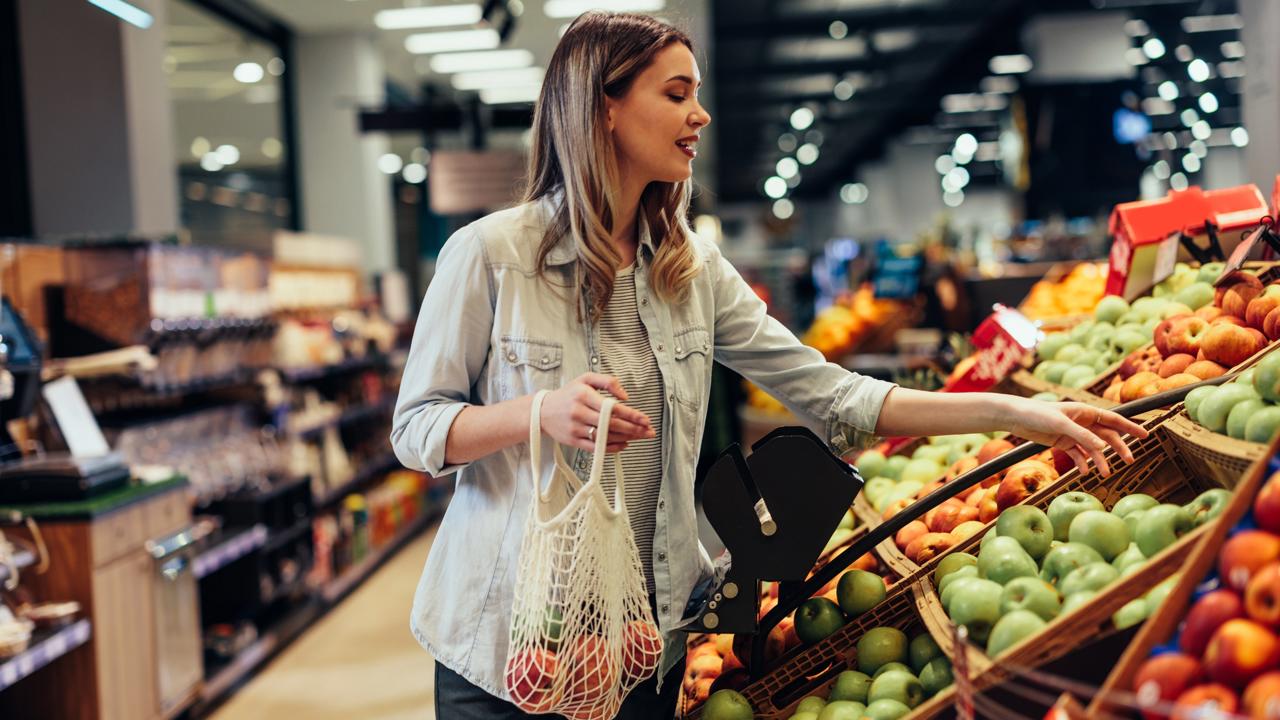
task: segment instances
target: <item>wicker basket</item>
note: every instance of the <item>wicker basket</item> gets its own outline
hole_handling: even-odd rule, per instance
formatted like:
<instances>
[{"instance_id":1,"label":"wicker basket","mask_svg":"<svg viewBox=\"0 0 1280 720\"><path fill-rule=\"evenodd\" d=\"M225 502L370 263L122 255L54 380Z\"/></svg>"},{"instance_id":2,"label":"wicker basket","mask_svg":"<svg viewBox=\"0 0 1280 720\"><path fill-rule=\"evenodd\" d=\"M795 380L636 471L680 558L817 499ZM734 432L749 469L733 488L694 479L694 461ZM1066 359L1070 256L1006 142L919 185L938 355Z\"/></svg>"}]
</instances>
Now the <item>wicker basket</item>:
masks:
<instances>
[{"instance_id":1,"label":"wicker basket","mask_svg":"<svg viewBox=\"0 0 1280 720\"><path fill-rule=\"evenodd\" d=\"M1267 445L1243 441L1210 431L1189 418L1184 409L1165 423L1169 437L1182 461L1196 474L1213 479L1221 487L1233 487L1255 462L1266 455Z\"/></svg>"}]
</instances>

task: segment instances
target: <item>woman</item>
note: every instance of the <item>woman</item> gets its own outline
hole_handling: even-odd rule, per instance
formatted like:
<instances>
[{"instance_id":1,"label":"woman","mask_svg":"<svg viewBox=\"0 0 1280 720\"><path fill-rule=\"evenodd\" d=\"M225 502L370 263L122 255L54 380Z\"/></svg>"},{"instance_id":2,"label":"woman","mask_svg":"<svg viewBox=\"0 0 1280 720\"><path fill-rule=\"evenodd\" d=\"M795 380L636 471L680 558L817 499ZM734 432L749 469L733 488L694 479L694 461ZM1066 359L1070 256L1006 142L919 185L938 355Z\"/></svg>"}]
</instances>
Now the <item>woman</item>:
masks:
<instances>
[{"instance_id":1,"label":"woman","mask_svg":"<svg viewBox=\"0 0 1280 720\"><path fill-rule=\"evenodd\" d=\"M768 389L825 438L846 446L880 435L923 435L1004 430L1065 450L1083 469L1091 459L1104 474L1109 471L1103 452L1109 445L1132 460L1120 433L1145 434L1120 416L1080 405L1044 403L990 394L940 395L903 389L830 365L773 319L716 246L694 237L686 222L698 135L711 119L696 97L701 79L688 36L643 15L588 13L570 25L549 63L534 120L529 190L524 204L486 217L454 234L442 251L418 321L395 416L392 443L404 465L439 476L459 471L455 494L440 528L416 593L411 624L416 637L437 658L437 713L442 720L524 717L507 699L503 680L515 574L530 492L528 432L532 394L548 389L540 424L550 440L573 449L568 461L586 477L603 392L620 400L609 427L608 450L622 454L628 510L659 624L668 639L657 677L631 694L619 717L671 717L679 684L682 637L676 632L691 592L711 567L698 541L692 477L706 409L713 358Z\"/></svg>"}]
</instances>

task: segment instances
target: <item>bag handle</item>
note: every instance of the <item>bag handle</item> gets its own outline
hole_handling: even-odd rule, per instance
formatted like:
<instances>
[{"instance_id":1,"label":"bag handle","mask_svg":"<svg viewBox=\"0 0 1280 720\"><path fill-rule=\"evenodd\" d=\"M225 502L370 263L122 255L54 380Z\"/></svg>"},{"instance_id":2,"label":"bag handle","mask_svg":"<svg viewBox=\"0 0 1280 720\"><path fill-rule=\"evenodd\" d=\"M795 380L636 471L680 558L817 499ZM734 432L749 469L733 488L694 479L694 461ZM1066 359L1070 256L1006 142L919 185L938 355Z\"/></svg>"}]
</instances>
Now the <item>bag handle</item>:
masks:
<instances>
[{"instance_id":1,"label":"bag handle","mask_svg":"<svg viewBox=\"0 0 1280 720\"><path fill-rule=\"evenodd\" d=\"M533 398L530 416L530 459L535 493L541 502L548 502L549 496L543 493L540 475L542 435L540 418L543 402L549 391L543 390L536 393ZM591 471L587 484L599 483L607 450L608 427L616 400L611 397L603 396L599 419L594 436L595 442ZM614 453L613 460L615 475L615 489L614 510L620 510L623 506L623 474L620 453ZM553 443L555 463L571 474L559 443Z\"/></svg>"}]
</instances>

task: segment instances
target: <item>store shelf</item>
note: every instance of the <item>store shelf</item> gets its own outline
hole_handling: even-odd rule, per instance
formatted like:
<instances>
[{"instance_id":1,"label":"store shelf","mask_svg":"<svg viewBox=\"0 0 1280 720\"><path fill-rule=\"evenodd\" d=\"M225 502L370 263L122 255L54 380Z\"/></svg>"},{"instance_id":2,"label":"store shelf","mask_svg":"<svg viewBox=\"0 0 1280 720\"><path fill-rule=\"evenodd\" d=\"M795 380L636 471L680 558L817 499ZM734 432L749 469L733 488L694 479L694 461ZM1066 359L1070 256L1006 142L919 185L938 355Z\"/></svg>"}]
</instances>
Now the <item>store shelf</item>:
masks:
<instances>
[{"instance_id":1,"label":"store shelf","mask_svg":"<svg viewBox=\"0 0 1280 720\"><path fill-rule=\"evenodd\" d=\"M379 366L385 363L385 358L381 356L373 356L361 358L355 358L331 365L299 368L281 368L279 371L283 380L288 383L304 383L371 368Z\"/></svg>"},{"instance_id":2,"label":"store shelf","mask_svg":"<svg viewBox=\"0 0 1280 720\"><path fill-rule=\"evenodd\" d=\"M13 557L14 563L19 571L36 563L36 556L30 551L20 549L15 552ZM10 570L8 565L0 564L0 587L9 579Z\"/></svg>"},{"instance_id":3,"label":"store shelf","mask_svg":"<svg viewBox=\"0 0 1280 720\"><path fill-rule=\"evenodd\" d=\"M400 465L398 458L391 451L375 459L360 470L354 478L315 499L315 505L318 510L325 508L333 504L371 480L395 469Z\"/></svg>"},{"instance_id":4,"label":"store shelf","mask_svg":"<svg viewBox=\"0 0 1280 720\"><path fill-rule=\"evenodd\" d=\"M361 583L370 575L389 557L439 517L441 508L430 508L404 528L381 548L373 552L363 560L320 589L320 596L323 602L331 605L337 603L353 588Z\"/></svg>"},{"instance_id":5,"label":"store shelf","mask_svg":"<svg viewBox=\"0 0 1280 720\"><path fill-rule=\"evenodd\" d=\"M266 527L260 524L235 535L200 554L193 560L193 572L196 579L201 579L235 561L264 546L268 541L269 533Z\"/></svg>"},{"instance_id":6,"label":"store shelf","mask_svg":"<svg viewBox=\"0 0 1280 720\"><path fill-rule=\"evenodd\" d=\"M200 691L196 707L192 709L192 717L200 717L241 681L309 627L319 616L324 609L318 603L307 603L286 617L282 621L237 655L235 659L207 678Z\"/></svg>"},{"instance_id":7,"label":"store shelf","mask_svg":"<svg viewBox=\"0 0 1280 720\"><path fill-rule=\"evenodd\" d=\"M28 649L14 657L0 663L0 692L6 689L57 659L86 643L91 635L91 622L87 619L82 619L63 628L46 632L37 632Z\"/></svg>"},{"instance_id":8,"label":"store shelf","mask_svg":"<svg viewBox=\"0 0 1280 720\"><path fill-rule=\"evenodd\" d=\"M318 434L331 427L342 427L383 415L389 415L395 406L395 400L391 399L375 403L358 405L322 422L313 424L303 428L291 429L290 434L300 437L305 438Z\"/></svg>"},{"instance_id":9,"label":"store shelf","mask_svg":"<svg viewBox=\"0 0 1280 720\"><path fill-rule=\"evenodd\" d=\"M272 532L263 546L264 552L271 552L285 545L303 535L311 530L312 524L310 518L303 518L290 527Z\"/></svg>"}]
</instances>

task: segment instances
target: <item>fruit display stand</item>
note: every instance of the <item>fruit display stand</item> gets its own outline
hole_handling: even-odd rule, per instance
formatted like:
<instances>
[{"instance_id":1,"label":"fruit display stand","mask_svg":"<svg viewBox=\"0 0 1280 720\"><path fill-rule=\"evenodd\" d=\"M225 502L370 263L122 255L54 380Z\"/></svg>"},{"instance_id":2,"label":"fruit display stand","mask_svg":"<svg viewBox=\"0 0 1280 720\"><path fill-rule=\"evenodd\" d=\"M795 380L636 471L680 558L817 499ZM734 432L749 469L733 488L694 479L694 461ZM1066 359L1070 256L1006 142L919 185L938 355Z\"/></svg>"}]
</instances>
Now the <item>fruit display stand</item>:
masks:
<instances>
[{"instance_id":1,"label":"fruit display stand","mask_svg":"<svg viewBox=\"0 0 1280 720\"><path fill-rule=\"evenodd\" d=\"M1089 318L1097 303L1105 294L1107 263L1081 262L1072 264L1060 263L1051 268L1044 278L1036 283L1018 308L1026 317L1040 322L1046 331L1069 329Z\"/></svg>"},{"instance_id":2,"label":"fruit display stand","mask_svg":"<svg viewBox=\"0 0 1280 720\"><path fill-rule=\"evenodd\" d=\"M1142 666L1159 646L1176 638L1180 626L1188 616L1193 600L1219 587L1219 580L1214 571L1219 562L1219 554L1228 538L1253 525L1252 509L1264 485L1275 484L1273 473L1280 468L1275 456L1280 450L1280 438L1274 438L1267 447L1263 457L1254 462L1241 478L1231 502L1216 523L1187 558L1182 567L1180 578L1161 606L1140 629L1087 709L1088 716L1095 717L1108 713L1125 713L1125 707L1150 706L1153 700L1163 699L1165 688L1155 687L1161 697L1153 698L1154 693L1140 689L1135 693L1134 683ZM1167 717L1169 708L1153 709L1149 717ZM1223 714L1209 712L1215 717L1227 717L1232 708L1222 707ZM1187 708L1183 708L1187 718L1192 716Z\"/></svg>"}]
</instances>

